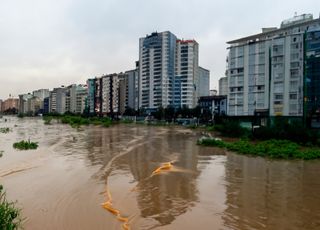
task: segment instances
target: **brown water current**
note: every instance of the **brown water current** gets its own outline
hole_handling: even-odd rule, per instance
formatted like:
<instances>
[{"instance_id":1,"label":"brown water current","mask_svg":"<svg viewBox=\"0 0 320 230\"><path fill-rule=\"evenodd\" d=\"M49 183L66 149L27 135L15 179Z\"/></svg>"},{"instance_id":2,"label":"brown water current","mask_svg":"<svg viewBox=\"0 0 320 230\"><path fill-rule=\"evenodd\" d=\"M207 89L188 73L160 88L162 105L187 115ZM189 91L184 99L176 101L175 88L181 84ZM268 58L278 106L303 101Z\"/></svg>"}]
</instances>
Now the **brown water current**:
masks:
<instances>
[{"instance_id":1,"label":"brown water current","mask_svg":"<svg viewBox=\"0 0 320 230\"><path fill-rule=\"evenodd\" d=\"M0 118L0 127L11 127L13 132L5 134L0 133L0 150L5 151L0 159L0 184L4 185L9 200L17 200L24 219L23 225L25 230L55 230L59 229L74 230L104 230L129 229L136 230L159 229L195 229L208 230L214 229L227 230L232 229L313 230L320 229L320 161L297 161L275 160L237 155L220 149L197 146L196 141L201 133L178 127L154 127L139 125L115 125L109 128L94 126L86 126L78 130L62 124L44 125L40 118L23 118L7 117L8 123ZM13 142L29 139L40 143L38 150L20 151L12 149Z\"/></svg>"}]
</instances>

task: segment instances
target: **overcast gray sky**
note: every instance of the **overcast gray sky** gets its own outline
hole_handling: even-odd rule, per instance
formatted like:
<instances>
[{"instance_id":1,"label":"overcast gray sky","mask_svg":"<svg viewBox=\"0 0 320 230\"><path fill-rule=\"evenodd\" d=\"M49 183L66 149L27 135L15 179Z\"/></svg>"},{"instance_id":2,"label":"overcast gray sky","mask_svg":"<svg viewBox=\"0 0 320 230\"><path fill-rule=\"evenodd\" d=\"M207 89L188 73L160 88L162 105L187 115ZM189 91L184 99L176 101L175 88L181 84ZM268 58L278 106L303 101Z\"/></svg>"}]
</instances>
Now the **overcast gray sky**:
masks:
<instances>
[{"instance_id":1,"label":"overcast gray sky","mask_svg":"<svg viewBox=\"0 0 320 230\"><path fill-rule=\"evenodd\" d=\"M224 75L226 64L227 46L225 41L260 32L261 27L279 26L282 20L293 16L295 11L299 14L306 13L313 13L315 18L319 17L320 7L320 0L284 0L280 1L262 0L168 0L0 0L0 98L5 99L10 94L15 96L41 88L50 88L73 83L85 83L87 78L109 73L125 71L134 68L135 62L138 58L138 39L154 31L170 31L180 38L197 40L200 47L199 57L201 66L211 71L211 88L218 88L218 79Z\"/></svg>"}]
</instances>

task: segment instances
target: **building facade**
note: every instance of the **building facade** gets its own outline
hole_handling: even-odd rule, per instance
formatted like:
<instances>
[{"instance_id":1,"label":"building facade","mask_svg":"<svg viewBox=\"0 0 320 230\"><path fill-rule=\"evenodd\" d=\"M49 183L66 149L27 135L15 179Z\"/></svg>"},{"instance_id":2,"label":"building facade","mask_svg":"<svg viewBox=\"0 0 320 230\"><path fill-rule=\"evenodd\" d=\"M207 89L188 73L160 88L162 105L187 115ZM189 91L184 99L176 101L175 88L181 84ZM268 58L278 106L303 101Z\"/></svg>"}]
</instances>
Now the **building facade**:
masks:
<instances>
[{"instance_id":1,"label":"building facade","mask_svg":"<svg viewBox=\"0 0 320 230\"><path fill-rule=\"evenodd\" d=\"M182 107L193 108L196 106L198 98L200 94L200 83L199 74L198 53L199 47L198 43L194 40L177 40L176 46L175 77L174 81L173 100L174 107L178 108Z\"/></svg>"},{"instance_id":2,"label":"building facade","mask_svg":"<svg viewBox=\"0 0 320 230\"><path fill-rule=\"evenodd\" d=\"M228 77L223 77L219 79L219 95L228 95Z\"/></svg>"},{"instance_id":3,"label":"building facade","mask_svg":"<svg viewBox=\"0 0 320 230\"><path fill-rule=\"evenodd\" d=\"M198 85L197 89L199 92L197 96L197 97L208 96L210 95L210 71L204 68L200 67L199 68L199 72Z\"/></svg>"},{"instance_id":4,"label":"building facade","mask_svg":"<svg viewBox=\"0 0 320 230\"><path fill-rule=\"evenodd\" d=\"M209 71L203 68L199 68L199 44L194 40L179 40L175 35L168 31L164 32L158 33L157 32L140 39L139 64L139 107L153 110L159 107L165 108L169 106L177 108L185 107L192 108L196 107L198 99L201 95L209 95Z\"/></svg>"},{"instance_id":5,"label":"building facade","mask_svg":"<svg viewBox=\"0 0 320 230\"><path fill-rule=\"evenodd\" d=\"M309 126L320 128L320 27L316 28L312 28L306 33L305 46L305 75L304 98L304 114L306 118L306 122L307 122Z\"/></svg>"},{"instance_id":6,"label":"building facade","mask_svg":"<svg viewBox=\"0 0 320 230\"><path fill-rule=\"evenodd\" d=\"M283 21L280 28L264 28L262 33L228 42L229 48L227 76L228 78L228 115L235 116L253 116L256 112L265 111L271 116L295 116L299 117L303 116L304 80L304 50L305 34L309 29L319 26L320 20L314 19L309 15L294 16L296 17Z\"/></svg>"},{"instance_id":7,"label":"building facade","mask_svg":"<svg viewBox=\"0 0 320 230\"><path fill-rule=\"evenodd\" d=\"M136 65L136 69L130 70L131 71L126 71L125 73L127 76L127 89L126 96L127 94L126 101L126 108L130 108L136 110L136 112L139 108L139 62L137 62Z\"/></svg>"},{"instance_id":8,"label":"building facade","mask_svg":"<svg viewBox=\"0 0 320 230\"><path fill-rule=\"evenodd\" d=\"M175 72L175 61L176 41L177 39L175 35L168 31L159 33L156 32L139 39L139 64L140 62L139 75L140 80L139 83L139 107L151 109L155 109L161 106L166 107L172 104L173 96L173 84Z\"/></svg>"}]
</instances>

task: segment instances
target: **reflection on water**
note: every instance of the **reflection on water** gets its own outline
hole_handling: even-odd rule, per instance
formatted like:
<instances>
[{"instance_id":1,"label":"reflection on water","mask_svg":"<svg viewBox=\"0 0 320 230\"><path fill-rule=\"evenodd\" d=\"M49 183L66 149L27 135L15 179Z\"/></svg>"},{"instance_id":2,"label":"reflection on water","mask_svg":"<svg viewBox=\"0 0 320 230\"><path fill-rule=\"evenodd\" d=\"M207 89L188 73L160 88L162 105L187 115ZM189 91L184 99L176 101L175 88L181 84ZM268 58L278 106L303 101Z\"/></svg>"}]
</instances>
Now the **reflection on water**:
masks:
<instances>
[{"instance_id":1,"label":"reflection on water","mask_svg":"<svg viewBox=\"0 0 320 230\"><path fill-rule=\"evenodd\" d=\"M222 230L233 229L320 229L320 161L275 161L226 153L220 149L195 146L199 133L185 129L127 125L117 125L107 128L96 126L86 126L78 130L62 124L44 125L42 119L19 119L11 117L9 122L5 123L0 118L0 127L7 126L14 130L8 134L0 134L0 150L4 150L4 156L0 160L0 179L7 189L9 198L18 201L23 209L23 214L26 219L24 226L26 230L81 229L121 229L121 223L111 214L100 206L105 200L106 185L112 195L112 206L121 211L121 217L129 217L130 229L218 229ZM18 140L29 138L38 142L40 147L35 151L17 151L12 148L12 143ZM172 166L160 173L152 173L166 162L172 162Z\"/></svg>"},{"instance_id":2,"label":"reflection on water","mask_svg":"<svg viewBox=\"0 0 320 230\"><path fill-rule=\"evenodd\" d=\"M273 161L257 158L245 157L233 154L228 154L226 164L226 190L227 196L226 201L227 207L222 218L225 220L225 225L233 229L288 229L292 230L297 229L320 229L320 183L319 178L320 172L319 161L312 161L308 162L298 161Z\"/></svg>"}]
</instances>

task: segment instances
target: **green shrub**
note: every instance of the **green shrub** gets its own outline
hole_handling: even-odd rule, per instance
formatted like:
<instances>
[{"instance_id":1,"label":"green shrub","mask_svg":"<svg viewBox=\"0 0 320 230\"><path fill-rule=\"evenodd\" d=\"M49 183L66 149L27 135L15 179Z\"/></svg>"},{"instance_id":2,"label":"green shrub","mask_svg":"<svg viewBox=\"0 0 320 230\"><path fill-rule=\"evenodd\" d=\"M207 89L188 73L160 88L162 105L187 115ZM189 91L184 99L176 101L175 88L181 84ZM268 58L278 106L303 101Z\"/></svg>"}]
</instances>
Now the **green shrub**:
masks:
<instances>
[{"instance_id":1,"label":"green shrub","mask_svg":"<svg viewBox=\"0 0 320 230\"><path fill-rule=\"evenodd\" d=\"M3 191L3 187L4 186L0 185L0 229L7 230L12 230L19 229L21 225L20 213L19 209L15 207L15 203L7 201L5 192Z\"/></svg>"},{"instance_id":2,"label":"green shrub","mask_svg":"<svg viewBox=\"0 0 320 230\"><path fill-rule=\"evenodd\" d=\"M215 130L220 132L223 136L232 137L245 137L249 135L249 130L240 126L240 123L237 121L225 121L221 124L213 126Z\"/></svg>"},{"instance_id":3,"label":"green shrub","mask_svg":"<svg viewBox=\"0 0 320 230\"><path fill-rule=\"evenodd\" d=\"M289 122L288 119L284 119L280 117L275 119L274 123L267 127L261 127L255 130L253 134L253 138L261 140L276 139L281 139L288 140L304 145L318 145L319 133L317 130L312 130L304 127L302 122L296 121Z\"/></svg>"},{"instance_id":4,"label":"green shrub","mask_svg":"<svg viewBox=\"0 0 320 230\"><path fill-rule=\"evenodd\" d=\"M46 125L50 125L53 118L50 116L44 116L43 118L45 126Z\"/></svg>"},{"instance_id":5,"label":"green shrub","mask_svg":"<svg viewBox=\"0 0 320 230\"><path fill-rule=\"evenodd\" d=\"M251 143L247 140L242 140L234 142L225 142L220 140L210 139L200 139L197 143L204 146L213 146L227 149L231 151L237 152L241 154L247 154L266 157L281 159L303 159L307 160L316 159L320 158L320 149L316 148L310 148L303 150L300 145L291 141L287 140L277 140L273 139L256 143L256 144Z\"/></svg>"},{"instance_id":6,"label":"green shrub","mask_svg":"<svg viewBox=\"0 0 320 230\"><path fill-rule=\"evenodd\" d=\"M0 128L0 133L6 133L10 132L10 128L6 127L2 128Z\"/></svg>"},{"instance_id":7,"label":"green shrub","mask_svg":"<svg viewBox=\"0 0 320 230\"><path fill-rule=\"evenodd\" d=\"M13 146L13 147L17 149L22 150L37 149L38 147L38 143L34 142L30 142L30 140L26 141L22 140L22 141L14 143Z\"/></svg>"}]
</instances>

